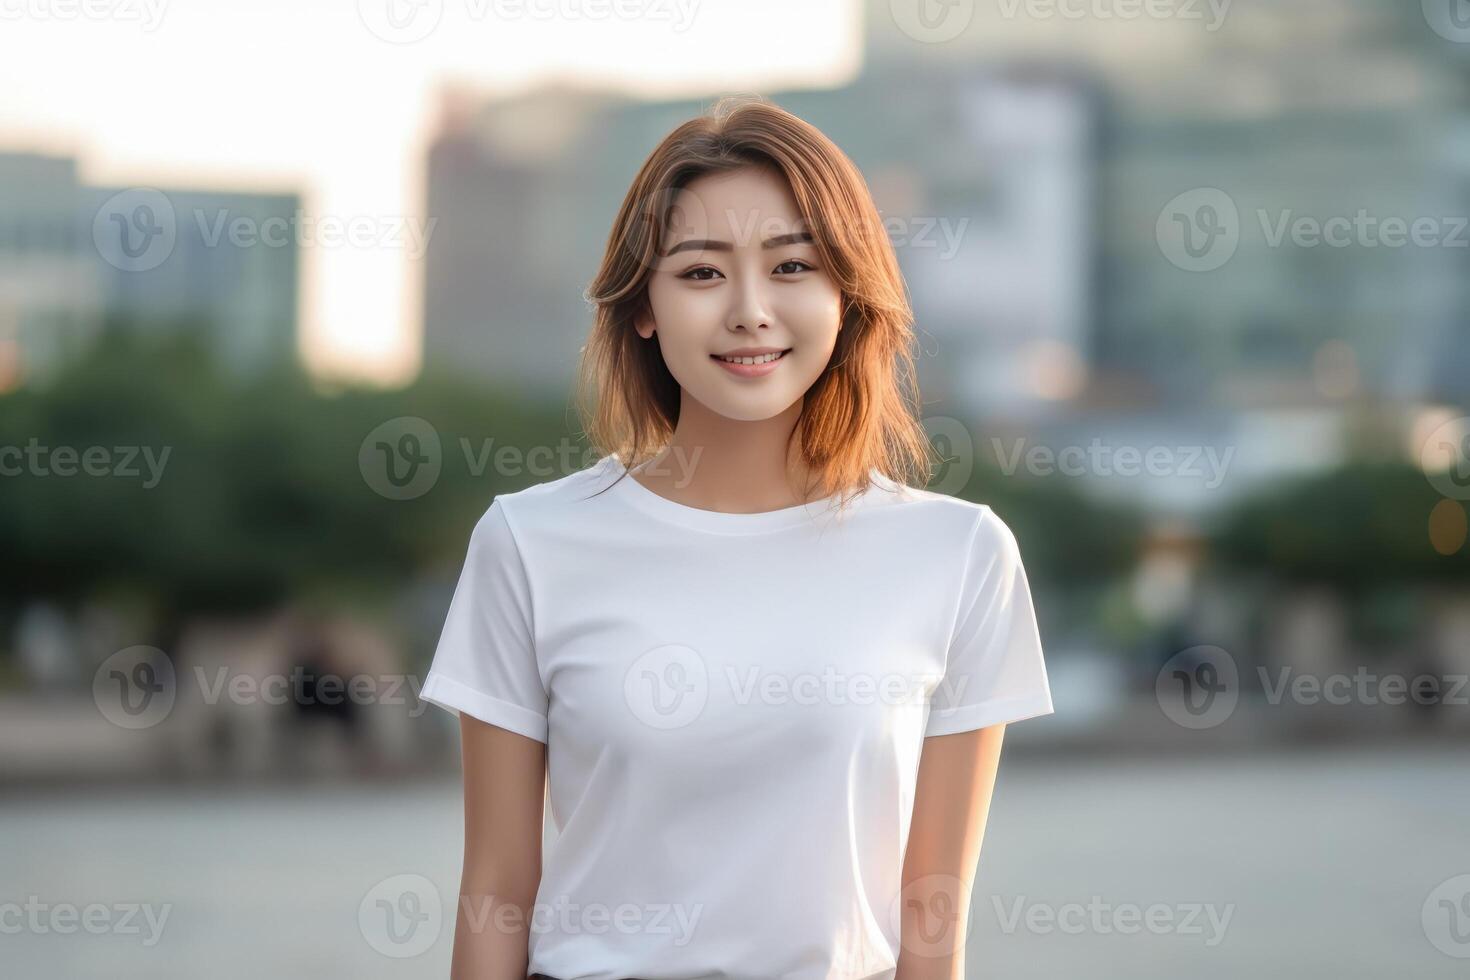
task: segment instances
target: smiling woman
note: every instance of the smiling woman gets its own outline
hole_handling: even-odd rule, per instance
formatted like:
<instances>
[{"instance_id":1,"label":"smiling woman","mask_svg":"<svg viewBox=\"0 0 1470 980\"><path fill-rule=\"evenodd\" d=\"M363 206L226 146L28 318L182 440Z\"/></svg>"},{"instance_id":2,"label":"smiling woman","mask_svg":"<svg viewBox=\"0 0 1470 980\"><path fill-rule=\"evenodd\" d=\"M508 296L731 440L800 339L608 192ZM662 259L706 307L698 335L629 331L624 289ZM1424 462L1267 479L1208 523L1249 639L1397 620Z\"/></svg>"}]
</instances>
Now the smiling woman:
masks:
<instances>
[{"instance_id":1,"label":"smiling woman","mask_svg":"<svg viewBox=\"0 0 1470 980\"><path fill-rule=\"evenodd\" d=\"M643 471L648 482L661 481L666 457L715 442L737 449L705 464L706 479L690 486L686 499L716 504L717 487L745 484L747 495L762 496L761 483L777 484L770 506L857 491L873 466L904 483L927 482L929 445L912 409L917 402L910 311L897 261L862 177L849 159L818 130L766 102L727 99L710 115L675 129L644 163L615 220L610 250L587 295L597 305L596 322L582 362L583 413L592 442L636 467L662 448L664 457Z\"/></svg>"},{"instance_id":2,"label":"smiling woman","mask_svg":"<svg viewBox=\"0 0 1470 980\"><path fill-rule=\"evenodd\" d=\"M770 166L749 166L728 172L707 174L691 181L673 198L672 209L686 217L648 278L648 304L633 320L639 337L656 338L662 360L688 397L681 409L748 421L765 419L800 401L828 366L841 324L842 290L832 278L783 175ZM767 379L759 386L731 384L728 378Z\"/></svg>"},{"instance_id":3,"label":"smiling woman","mask_svg":"<svg viewBox=\"0 0 1470 980\"><path fill-rule=\"evenodd\" d=\"M922 980L962 976L969 895L1005 725L1053 710L1034 609L1015 537L990 508L910 486L927 484L927 439L913 412L911 319L894 256L860 174L836 146L809 124L766 102L729 99L672 132L649 156L619 212L601 270L588 291L597 315L583 365L594 390L586 430L606 455L592 468L494 499L478 524L421 697L460 715L467 819L461 906L497 905L517 928L485 931L483 914L458 918L454 977L542 975L567 980L716 977L803 980ZM543 797L559 836L542 856Z\"/></svg>"}]
</instances>

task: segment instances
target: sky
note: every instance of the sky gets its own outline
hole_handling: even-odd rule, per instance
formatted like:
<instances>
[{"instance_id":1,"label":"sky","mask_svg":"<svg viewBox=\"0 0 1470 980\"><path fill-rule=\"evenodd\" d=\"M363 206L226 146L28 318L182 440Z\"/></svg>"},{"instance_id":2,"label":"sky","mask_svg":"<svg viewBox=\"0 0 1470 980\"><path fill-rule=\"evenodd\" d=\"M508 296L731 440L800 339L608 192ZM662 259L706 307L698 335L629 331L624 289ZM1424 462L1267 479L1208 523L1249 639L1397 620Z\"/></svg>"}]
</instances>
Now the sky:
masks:
<instances>
[{"instance_id":1,"label":"sky","mask_svg":"<svg viewBox=\"0 0 1470 980\"><path fill-rule=\"evenodd\" d=\"M566 78L653 98L842 84L858 71L861 48L861 6L848 0L210 0L0 0L0 152L44 152L78 157L85 182L123 186L299 192L305 218L294 231L301 247L300 351L315 373L395 384L411 379L419 368L422 296L410 227L424 231L422 168L441 84L467 84L492 96ZM322 221L356 229L355 243L327 239Z\"/></svg>"}]
</instances>

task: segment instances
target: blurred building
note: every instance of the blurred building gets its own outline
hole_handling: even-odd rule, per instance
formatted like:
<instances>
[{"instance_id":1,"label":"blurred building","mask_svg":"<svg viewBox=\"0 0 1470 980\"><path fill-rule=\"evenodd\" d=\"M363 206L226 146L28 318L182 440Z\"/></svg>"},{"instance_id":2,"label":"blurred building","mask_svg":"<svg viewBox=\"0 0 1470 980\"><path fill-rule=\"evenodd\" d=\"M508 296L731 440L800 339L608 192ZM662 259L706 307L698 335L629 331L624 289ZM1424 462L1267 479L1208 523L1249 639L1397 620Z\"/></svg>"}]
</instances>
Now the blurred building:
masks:
<instances>
[{"instance_id":1,"label":"blurred building","mask_svg":"<svg viewBox=\"0 0 1470 980\"><path fill-rule=\"evenodd\" d=\"M1066 65L1098 79L1106 94L1100 143L1097 368L1163 403L1249 408L1307 401L1333 409L1352 396L1431 401L1470 398L1470 301L1461 271L1470 235L1456 223L1468 213L1464 146L1466 49L1435 34L1427 6L1360 0L1282 0L1272 3L1015 3L950 5L937 21L904 20L911 6L870 0L866 8L870 58L875 64L1043 62ZM1168 261L1157 225L1167 208L1180 221L1217 216L1223 236L1216 260L1188 270ZM1395 243L1385 224L1426 221L1428 245ZM1221 191L1236 214L1213 209L1208 189ZM1311 234L1331 221L1338 226L1331 244Z\"/></svg>"},{"instance_id":2,"label":"blurred building","mask_svg":"<svg viewBox=\"0 0 1470 980\"><path fill-rule=\"evenodd\" d=\"M300 198L291 194L263 194L89 185L80 179L75 159L27 154L0 154L0 388L45 378L83 350L106 321L139 331L197 331L225 368L243 376L293 358L296 350L300 237L297 232Z\"/></svg>"},{"instance_id":3,"label":"blurred building","mask_svg":"<svg viewBox=\"0 0 1470 980\"><path fill-rule=\"evenodd\" d=\"M946 392L964 410L1029 411L1076 392L1090 340L1092 216L1092 97L1088 86L1065 74L906 66L866 74L849 87L827 91L774 91L767 97L817 126L847 152L867 177L911 290L923 352L919 371L927 391ZM709 100L642 102L554 86L508 99L478 101L462 92L446 95L441 127L428 156L428 212L438 223L426 259L424 363L428 370L468 371L504 387L565 390L592 318L581 292L594 275L618 206L645 156L671 129L708 108Z\"/></svg>"},{"instance_id":4,"label":"blurred building","mask_svg":"<svg viewBox=\"0 0 1470 980\"><path fill-rule=\"evenodd\" d=\"M1352 454L1411 446L1410 433L1428 406L1470 401L1470 295L1462 270L1470 241L1465 144L1467 47L1441 36L1429 5L1353 0L1282 0L1272 3L1015 3L935 5L920 19L916 5L867 0L868 72L913 65L1056 65L1096 80L1098 87L1095 308L1086 386L1065 412L1022 430L979 424L977 451L989 458L993 436L1021 437L1051 453L1091 447L1099 438L1108 452L1159 453L1165 472L1124 476L1088 465L1081 483L1099 496L1137 501L1150 511L1196 516L1271 481L1336 465ZM1182 221L1202 255L1179 253L1169 235ZM1401 231L1419 221L1426 242L1406 241Z\"/></svg>"},{"instance_id":5,"label":"blurred building","mask_svg":"<svg viewBox=\"0 0 1470 980\"><path fill-rule=\"evenodd\" d=\"M614 117L630 110L626 103L590 91L555 88L489 106L472 96L451 92L445 95L440 128L428 153L426 208L436 231L427 243L424 277L424 370L466 373L495 382L501 388L544 391L565 388L591 319L580 293L590 279L618 200L609 189L611 172L622 180L629 164L610 152L607 134L615 129Z\"/></svg>"},{"instance_id":6,"label":"blurred building","mask_svg":"<svg viewBox=\"0 0 1470 980\"><path fill-rule=\"evenodd\" d=\"M17 386L24 376L48 372L86 345L98 327L101 315L104 270L84 237L80 218L84 207L74 159L24 154L0 154L0 392Z\"/></svg>"}]
</instances>

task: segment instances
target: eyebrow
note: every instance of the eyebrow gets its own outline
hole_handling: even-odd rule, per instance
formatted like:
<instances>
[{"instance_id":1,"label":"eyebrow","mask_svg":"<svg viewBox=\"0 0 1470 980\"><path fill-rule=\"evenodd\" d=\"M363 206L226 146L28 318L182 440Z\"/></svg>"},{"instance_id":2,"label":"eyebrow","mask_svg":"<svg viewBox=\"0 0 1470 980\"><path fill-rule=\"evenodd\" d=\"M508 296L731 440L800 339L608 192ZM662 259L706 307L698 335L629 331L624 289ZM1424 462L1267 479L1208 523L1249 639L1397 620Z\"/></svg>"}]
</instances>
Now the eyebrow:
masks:
<instances>
[{"instance_id":1,"label":"eyebrow","mask_svg":"<svg viewBox=\"0 0 1470 980\"><path fill-rule=\"evenodd\" d=\"M664 253L666 257L685 250L718 251L728 252L733 250L733 245L727 241L690 239L676 244ZM762 249L769 249L791 244L813 243L813 237L809 232L801 231L773 237L762 242Z\"/></svg>"}]
</instances>

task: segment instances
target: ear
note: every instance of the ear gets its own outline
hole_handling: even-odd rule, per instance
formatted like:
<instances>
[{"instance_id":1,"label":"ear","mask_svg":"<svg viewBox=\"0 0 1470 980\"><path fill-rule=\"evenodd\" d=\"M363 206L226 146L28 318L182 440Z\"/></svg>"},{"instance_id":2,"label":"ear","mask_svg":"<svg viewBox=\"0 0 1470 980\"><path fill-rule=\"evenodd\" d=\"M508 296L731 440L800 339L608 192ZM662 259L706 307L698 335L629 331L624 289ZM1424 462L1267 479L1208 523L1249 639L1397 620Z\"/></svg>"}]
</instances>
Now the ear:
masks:
<instances>
[{"instance_id":1,"label":"ear","mask_svg":"<svg viewBox=\"0 0 1470 980\"><path fill-rule=\"evenodd\" d=\"M634 328L641 337L646 340L650 339L656 331L656 323L649 308L646 303L639 307L638 311L634 315Z\"/></svg>"}]
</instances>

